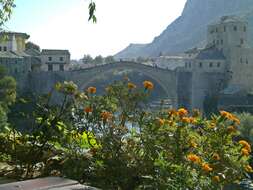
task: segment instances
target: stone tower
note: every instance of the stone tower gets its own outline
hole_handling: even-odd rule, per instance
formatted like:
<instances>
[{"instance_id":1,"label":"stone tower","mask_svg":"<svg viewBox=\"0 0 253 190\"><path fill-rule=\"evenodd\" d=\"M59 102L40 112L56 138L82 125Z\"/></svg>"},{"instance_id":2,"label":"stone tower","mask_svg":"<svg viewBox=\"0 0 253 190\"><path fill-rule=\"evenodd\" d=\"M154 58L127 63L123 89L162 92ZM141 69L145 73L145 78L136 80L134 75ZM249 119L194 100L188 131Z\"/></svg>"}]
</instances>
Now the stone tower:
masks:
<instances>
[{"instance_id":1,"label":"stone tower","mask_svg":"<svg viewBox=\"0 0 253 190\"><path fill-rule=\"evenodd\" d=\"M249 47L248 44L248 26L247 22L244 21L237 17L233 16L223 16L218 23L212 24L208 26L207 37L207 45L209 46L213 46L222 51L224 55L228 58L229 58L231 49L237 47L244 48Z\"/></svg>"}]
</instances>

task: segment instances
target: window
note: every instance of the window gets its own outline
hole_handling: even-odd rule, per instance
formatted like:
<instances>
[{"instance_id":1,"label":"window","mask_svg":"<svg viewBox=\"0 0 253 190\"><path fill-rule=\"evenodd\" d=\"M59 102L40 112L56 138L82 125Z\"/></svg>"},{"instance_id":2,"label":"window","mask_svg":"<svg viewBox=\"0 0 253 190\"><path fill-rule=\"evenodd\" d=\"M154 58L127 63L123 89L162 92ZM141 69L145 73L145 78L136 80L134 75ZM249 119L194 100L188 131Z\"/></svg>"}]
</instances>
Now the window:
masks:
<instances>
[{"instance_id":1,"label":"window","mask_svg":"<svg viewBox=\"0 0 253 190\"><path fill-rule=\"evenodd\" d=\"M234 31L237 31L237 26L235 26L233 27Z\"/></svg>"},{"instance_id":2,"label":"window","mask_svg":"<svg viewBox=\"0 0 253 190\"><path fill-rule=\"evenodd\" d=\"M60 71L64 71L64 65L62 63L59 68L60 68Z\"/></svg>"},{"instance_id":3,"label":"window","mask_svg":"<svg viewBox=\"0 0 253 190\"><path fill-rule=\"evenodd\" d=\"M53 66L54 65L50 64L48 66L48 71L53 71Z\"/></svg>"},{"instance_id":4,"label":"window","mask_svg":"<svg viewBox=\"0 0 253 190\"><path fill-rule=\"evenodd\" d=\"M213 40L213 44L215 45L215 40Z\"/></svg>"},{"instance_id":5,"label":"window","mask_svg":"<svg viewBox=\"0 0 253 190\"><path fill-rule=\"evenodd\" d=\"M221 39L221 45L223 45L223 39Z\"/></svg>"},{"instance_id":6,"label":"window","mask_svg":"<svg viewBox=\"0 0 253 190\"><path fill-rule=\"evenodd\" d=\"M226 26L224 26L224 32L226 32Z\"/></svg>"},{"instance_id":7,"label":"window","mask_svg":"<svg viewBox=\"0 0 253 190\"><path fill-rule=\"evenodd\" d=\"M218 32L218 28L216 28L216 34Z\"/></svg>"},{"instance_id":8,"label":"window","mask_svg":"<svg viewBox=\"0 0 253 190\"><path fill-rule=\"evenodd\" d=\"M5 45L4 50L5 51L7 51L7 47Z\"/></svg>"},{"instance_id":9,"label":"window","mask_svg":"<svg viewBox=\"0 0 253 190\"><path fill-rule=\"evenodd\" d=\"M62 61L63 61L63 57L60 57L59 60Z\"/></svg>"},{"instance_id":10,"label":"window","mask_svg":"<svg viewBox=\"0 0 253 190\"><path fill-rule=\"evenodd\" d=\"M209 64L209 67L213 67L213 63L211 61Z\"/></svg>"},{"instance_id":11,"label":"window","mask_svg":"<svg viewBox=\"0 0 253 190\"><path fill-rule=\"evenodd\" d=\"M243 45L244 43L244 39L240 39L240 44Z\"/></svg>"},{"instance_id":12,"label":"window","mask_svg":"<svg viewBox=\"0 0 253 190\"><path fill-rule=\"evenodd\" d=\"M248 64L248 59L246 57L246 64Z\"/></svg>"},{"instance_id":13,"label":"window","mask_svg":"<svg viewBox=\"0 0 253 190\"><path fill-rule=\"evenodd\" d=\"M245 33L247 29L246 26L244 26L243 30Z\"/></svg>"},{"instance_id":14,"label":"window","mask_svg":"<svg viewBox=\"0 0 253 190\"><path fill-rule=\"evenodd\" d=\"M202 68L202 62L200 62L199 65L200 68Z\"/></svg>"},{"instance_id":15,"label":"window","mask_svg":"<svg viewBox=\"0 0 253 190\"><path fill-rule=\"evenodd\" d=\"M0 51L2 51L2 47L0 45Z\"/></svg>"},{"instance_id":16,"label":"window","mask_svg":"<svg viewBox=\"0 0 253 190\"><path fill-rule=\"evenodd\" d=\"M220 62L218 62L217 65L217 67L220 67Z\"/></svg>"},{"instance_id":17,"label":"window","mask_svg":"<svg viewBox=\"0 0 253 190\"><path fill-rule=\"evenodd\" d=\"M185 66L187 69L187 63L186 61Z\"/></svg>"},{"instance_id":18,"label":"window","mask_svg":"<svg viewBox=\"0 0 253 190\"><path fill-rule=\"evenodd\" d=\"M48 61L52 61L52 57L48 57Z\"/></svg>"}]
</instances>

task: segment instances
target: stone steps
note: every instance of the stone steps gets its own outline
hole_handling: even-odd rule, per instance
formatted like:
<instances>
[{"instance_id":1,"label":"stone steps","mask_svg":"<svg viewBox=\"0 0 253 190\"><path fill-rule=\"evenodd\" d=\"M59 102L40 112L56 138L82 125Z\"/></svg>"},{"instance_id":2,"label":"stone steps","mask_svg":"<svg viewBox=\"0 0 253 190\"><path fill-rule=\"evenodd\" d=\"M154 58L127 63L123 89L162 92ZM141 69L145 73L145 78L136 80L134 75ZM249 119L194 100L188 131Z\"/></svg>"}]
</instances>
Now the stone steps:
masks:
<instances>
[{"instance_id":1,"label":"stone steps","mask_svg":"<svg viewBox=\"0 0 253 190\"><path fill-rule=\"evenodd\" d=\"M57 177L48 177L44 178L41 178L24 181L16 182L5 184L0 185L0 190L98 190L98 189L86 186L80 184L76 181L68 179Z\"/></svg>"}]
</instances>

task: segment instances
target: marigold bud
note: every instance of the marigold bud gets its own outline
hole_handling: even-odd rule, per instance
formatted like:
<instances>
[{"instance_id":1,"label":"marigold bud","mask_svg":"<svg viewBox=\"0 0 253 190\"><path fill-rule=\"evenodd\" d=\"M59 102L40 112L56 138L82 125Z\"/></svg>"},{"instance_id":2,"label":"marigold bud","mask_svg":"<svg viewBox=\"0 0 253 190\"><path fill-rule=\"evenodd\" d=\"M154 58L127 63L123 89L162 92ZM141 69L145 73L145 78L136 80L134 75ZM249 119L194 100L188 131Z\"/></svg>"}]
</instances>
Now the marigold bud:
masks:
<instances>
[{"instance_id":1,"label":"marigold bud","mask_svg":"<svg viewBox=\"0 0 253 190\"><path fill-rule=\"evenodd\" d=\"M213 181L218 183L219 181L220 183L220 177L216 175L217 176L213 176L212 179Z\"/></svg>"},{"instance_id":2,"label":"marigold bud","mask_svg":"<svg viewBox=\"0 0 253 190\"><path fill-rule=\"evenodd\" d=\"M244 168L247 172L252 173L253 171L252 167L249 165L245 166Z\"/></svg>"},{"instance_id":3,"label":"marigold bud","mask_svg":"<svg viewBox=\"0 0 253 190\"><path fill-rule=\"evenodd\" d=\"M87 92L91 94L95 94L96 92L96 88L94 87L89 87L87 90Z\"/></svg>"},{"instance_id":4,"label":"marigold bud","mask_svg":"<svg viewBox=\"0 0 253 190\"><path fill-rule=\"evenodd\" d=\"M135 89L136 87L136 85L130 82L128 84L128 88L131 89Z\"/></svg>"},{"instance_id":5,"label":"marigold bud","mask_svg":"<svg viewBox=\"0 0 253 190\"><path fill-rule=\"evenodd\" d=\"M214 153L212 157L214 160L219 161L220 159L220 158L219 154L215 153Z\"/></svg>"},{"instance_id":6,"label":"marigold bud","mask_svg":"<svg viewBox=\"0 0 253 190\"><path fill-rule=\"evenodd\" d=\"M200 157L194 154L189 154L187 157L188 160L193 162L196 163L200 163L201 161Z\"/></svg>"},{"instance_id":7,"label":"marigold bud","mask_svg":"<svg viewBox=\"0 0 253 190\"><path fill-rule=\"evenodd\" d=\"M149 81L144 81L143 84L144 88L148 90L152 90L154 87L153 83Z\"/></svg>"},{"instance_id":8,"label":"marigold bud","mask_svg":"<svg viewBox=\"0 0 253 190\"><path fill-rule=\"evenodd\" d=\"M84 110L85 113L91 113L93 111L92 108L88 107L87 106Z\"/></svg>"},{"instance_id":9,"label":"marigold bud","mask_svg":"<svg viewBox=\"0 0 253 190\"><path fill-rule=\"evenodd\" d=\"M207 172L209 172L213 171L213 170L212 166L211 168L209 164L205 163L203 164L202 165L202 169Z\"/></svg>"},{"instance_id":10,"label":"marigold bud","mask_svg":"<svg viewBox=\"0 0 253 190\"><path fill-rule=\"evenodd\" d=\"M241 153L243 156L249 156L249 152L246 148L242 148Z\"/></svg>"}]
</instances>

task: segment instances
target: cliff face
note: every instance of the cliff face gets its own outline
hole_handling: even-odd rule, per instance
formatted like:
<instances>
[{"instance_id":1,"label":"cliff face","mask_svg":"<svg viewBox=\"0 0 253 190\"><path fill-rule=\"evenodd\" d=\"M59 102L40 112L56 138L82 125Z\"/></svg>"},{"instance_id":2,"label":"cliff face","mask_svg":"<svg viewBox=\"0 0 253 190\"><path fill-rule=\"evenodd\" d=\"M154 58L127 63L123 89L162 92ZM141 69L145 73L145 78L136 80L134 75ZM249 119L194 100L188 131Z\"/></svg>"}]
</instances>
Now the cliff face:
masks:
<instances>
[{"instance_id":1,"label":"cliff face","mask_svg":"<svg viewBox=\"0 0 253 190\"><path fill-rule=\"evenodd\" d=\"M136 47L133 45L127 48L127 51L124 50L115 55L116 58L131 58L141 56L157 56L160 52L170 54L180 53L190 48L197 46L201 46L205 43L206 35L206 31L207 25L218 20L221 16L230 15L236 15L244 17L249 21L250 29L253 29L253 0L188 0L185 5L184 9L180 17L179 17L162 32L159 36L154 38L152 42L148 44ZM252 39L251 40L253 43L253 31L251 30L251 34L249 35Z\"/></svg>"}]
</instances>

